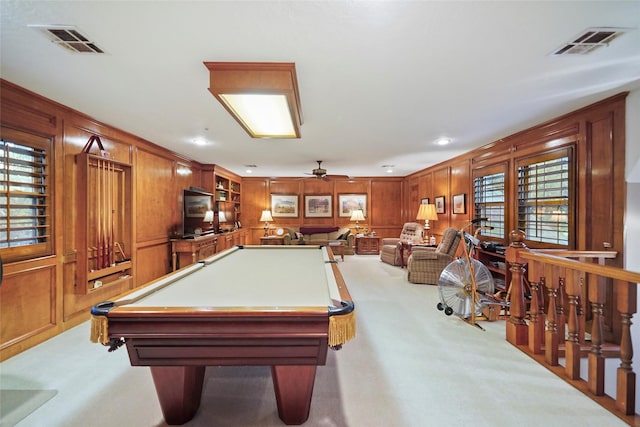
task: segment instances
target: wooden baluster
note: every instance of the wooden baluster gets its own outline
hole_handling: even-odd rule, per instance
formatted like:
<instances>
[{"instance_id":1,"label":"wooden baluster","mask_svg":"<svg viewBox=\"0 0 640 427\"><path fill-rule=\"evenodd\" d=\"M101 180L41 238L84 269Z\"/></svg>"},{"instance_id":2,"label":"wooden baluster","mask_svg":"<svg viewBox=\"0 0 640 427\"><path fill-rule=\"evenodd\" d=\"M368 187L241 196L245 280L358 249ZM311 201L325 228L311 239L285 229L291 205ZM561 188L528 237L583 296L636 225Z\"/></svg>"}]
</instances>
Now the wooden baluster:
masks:
<instances>
[{"instance_id":1,"label":"wooden baluster","mask_svg":"<svg viewBox=\"0 0 640 427\"><path fill-rule=\"evenodd\" d=\"M585 287L585 272L580 271L575 273L579 276L578 301L578 307L577 305L578 313L578 326L579 334L578 338L581 345L586 345L586 324L585 305L585 301L587 301Z\"/></svg>"},{"instance_id":2,"label":"wooden baluster","mask_svg":"<svg viewBox=\"0 0 640 427\"><path fill-rule=\"evenodd\" d=\"M547 322L545 337L545 361L551 366L558 366L558 354L559 340L557 322L557 294L558 282L553 280L554 274L554 267L550 265L545 265L545 276L550 279L546 282L547 292L549 299L549 303L547 311Z\"/></svg>"},{"instance_id":3,"label":"wooden baluster","mask_svg":"<svg viewBox=\"0 0 640 427\"><path fill-rule=\"evenodd\" d=\"M506 324L506 337L507 341L514 345L526 345L528 341L528 331L525 319L526 311L524 300L524 262L519 255L519 251L529 251L524 244L524 232L517 230L513 230L510 234L511 244L506 250L505 259L509 264L509 269L512 274L510 286L511 290L509 298L510 306L510 317Z\"/></svg>"},{"instance_id":4,"label":"wooden baluster","mask_svg":"<svg viewBox=\"0 0 640 427\"><path fill-rule=\"evenodd\" d=\"M580 351L579 328L578 320L579 300L579 292L580 276L578 271L568 271L566 277L566 287L565 287L569 302L569 311L567 320L568 334L568 338L565 344L566 346L565 354L566 362L565 370L567 375L570 379L576 380L580 378Z\"/></svg>"},{"instance_id":5,"label":"wooden baluster","mask_svg":"<svg viewBox=\"0 0 640 427\"><path fill-rule=\"evenodd\" d=\"M605 282L601 280L594 274L588 274L588 297L592 307L592 324L591 339L592 343L591 350L588 356L588 390L596 396L600 396L604 394L604 386L605 358L602 352L603 336L603 325L604 321L603 310L606 298Z\"/></svg>"},{"instance_id":6,"label":"wooden baluster","mask_svg":"<svg viewBox=\"0 0 640 427\"><path fill-rule=\"evenodd\" d=\"M617 282L617 308L621 315L622 329L622 333L620 345L620 354L621 362L620 366L617 370L617 382L616 405L625 415L631 415L635 413L635 393L636 375L633 370L632 366L633 358L633 346L631 333L630 329L632 324L631 320L634 314L637 310L637 284L626 282Z\"/></svg>"},{"instance_id":7,"label":"wooden baluster","mask_svg":"<svg viewBox=\"0 0 640 427\"><path fill-rule=\"evenodd\" d=\"M529 348L534 354L538 354L542 352L542 346L544 335L544 318L543 313L541 314L541 307L539 303L539 289L541 285L544 286L544 277L542 277L540 272L541 268L541 264L537 262L529 262L529 276L537 281L530 281L531 294L530 309L530 319L528 327L528 344Z\"/></svg>"},{"instance_id":8,"label":"wooden baluster","mask_svg":"<svg viewBox=\"0 0 640 427\"><path fill-rule=\"evenodd\" d=\"M556 304L557 312L557 324L558 334L560 342L564 342L566 335L566 318L565 311L566 297L565 299L566 293L565 283L566 281L566 273L565 269L560 269L562 270L558 279L557 306Z\"/></svg>"}]
</instances>

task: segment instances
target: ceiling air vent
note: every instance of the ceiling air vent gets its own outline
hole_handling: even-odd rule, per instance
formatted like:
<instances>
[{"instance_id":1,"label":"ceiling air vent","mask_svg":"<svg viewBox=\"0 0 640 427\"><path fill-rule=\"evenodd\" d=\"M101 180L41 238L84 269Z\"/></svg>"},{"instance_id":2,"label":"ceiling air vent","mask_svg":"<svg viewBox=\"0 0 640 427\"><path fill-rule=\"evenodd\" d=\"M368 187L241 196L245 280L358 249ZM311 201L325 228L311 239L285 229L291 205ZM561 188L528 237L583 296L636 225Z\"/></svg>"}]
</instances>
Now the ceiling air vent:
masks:
<instances>
[{"instance_id":1,"label":"ceiling air vent","mask_svg":"<svg viewBox=\"0 0 640 427\"><path fill-rule=\"evenodd\" d=\"M593 27L585 30L572 41L565 44L561 47L550 54L554 56L567 55L584 55L589 53L602 46L607 46L617 37L630 29L626 28L603 27Z\"/></svg>"},{"instance_id":2,"label":"ceiling air vent","mask_svg":"<svg viewBox=\"0 0 640 427\"><path fill-rule=\"evenodd\" d=\"M31 25L30 27L34 28L44 33L51 41L60 46L77 53L96 53L101 54L105 52L100 48L86 36L81 33L76 27L65 25Z\"/></svg>"}]
</instances>

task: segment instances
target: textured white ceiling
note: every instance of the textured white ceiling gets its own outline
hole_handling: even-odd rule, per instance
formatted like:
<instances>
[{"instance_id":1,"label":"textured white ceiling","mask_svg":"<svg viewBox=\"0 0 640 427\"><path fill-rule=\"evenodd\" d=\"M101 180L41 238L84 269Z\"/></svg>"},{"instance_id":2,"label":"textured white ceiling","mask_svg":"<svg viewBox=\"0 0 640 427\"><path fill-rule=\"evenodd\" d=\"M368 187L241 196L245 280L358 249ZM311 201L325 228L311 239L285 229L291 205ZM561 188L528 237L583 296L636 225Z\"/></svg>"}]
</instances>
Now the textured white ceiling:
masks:
<instances>
[{"instance_id":1,"label":"textured white ceiling","mask_svg":"<svg viewBox=\"0 0 640 427\"><path fill-rule=\"evenodd\" d=\"M199 162L219 164L245 177L245 164L255 164L254 176L305 176L321 159L329 174L356 176L388 175L381 165L394 165L392 176L403 176L619 92L640 87L640 2L522 1L157 1L0 1L1 29L1 77ZM279 61L296 63L304 119L299 140L251 140L208 91L208 73L203 61ZM549 53L593 25L634 28L611 44L587 56L551 57ZM77 26L107 52L102 56L73 54L51 43L29 24L65 24ZM433 142L442 135L454 139L448 147L437 147ZM210 144L196 147L191 141L201 136Z\"/></svg>"}]
</instances>

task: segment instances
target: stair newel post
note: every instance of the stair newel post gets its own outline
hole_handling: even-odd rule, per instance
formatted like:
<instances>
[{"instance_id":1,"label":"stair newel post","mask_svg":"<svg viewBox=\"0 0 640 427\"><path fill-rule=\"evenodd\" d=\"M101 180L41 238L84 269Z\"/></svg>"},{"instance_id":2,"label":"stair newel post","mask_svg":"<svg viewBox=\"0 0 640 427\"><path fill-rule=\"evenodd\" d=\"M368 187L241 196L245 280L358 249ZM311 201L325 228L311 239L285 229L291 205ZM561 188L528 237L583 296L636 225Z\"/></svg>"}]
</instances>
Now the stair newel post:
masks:
<instances>
[{"instance_id":1,"label":"stair newel post","mask_svg":"<svg viewBox=\"0 0 640 427\"><path fill-rule=\"evenodd\" d=\"M505 259L509 264L509 269L511 273L511 290L509 298L510 304L510 316L506 326L506 337L507 341L514 345L526 345L528 342L528 332L525 317L526 313L524 293L525 292L524 279L524 261L519 254L523 251L528 251L528 248L523 244L525 235L521 230L513 230L510 234L511 245L506 249Z\"/></svg>"},{"instance_id":2,"label":"stair newel post","mask_svg":"<svg viewBox=\"0 0 640 427\"><path fill-rule=\"evenodd\" d=\"M637 283L623 282L619 281L615 284L619 291L617 295L617 308L621 315L622 329L622 333L620 345L620 353L621 363L617 370L617 382L616 405L624 414L631 415L635 413L635 393L636 375L632 368L633 358L633 345L631 333L632 318L637 309Z\"/></svg>"}]
</instances>

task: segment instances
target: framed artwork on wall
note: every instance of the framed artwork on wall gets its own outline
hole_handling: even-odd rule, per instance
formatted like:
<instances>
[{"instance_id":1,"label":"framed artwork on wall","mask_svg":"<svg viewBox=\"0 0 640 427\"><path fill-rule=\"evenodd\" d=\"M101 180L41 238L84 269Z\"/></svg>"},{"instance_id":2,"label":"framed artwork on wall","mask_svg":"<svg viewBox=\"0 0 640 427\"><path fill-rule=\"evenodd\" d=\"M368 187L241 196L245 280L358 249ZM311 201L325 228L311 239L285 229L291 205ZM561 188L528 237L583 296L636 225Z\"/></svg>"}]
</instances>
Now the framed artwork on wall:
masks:
<instances>
[{"instance_id":1,"label":"framed artwork on wall","mask_svg":"<svg viewBox=\"0 0 640 427\"><path fill-rule=\"evenodd\" d=\"M429 204L430 199L428 198L425 198L421 199L421 204Z\"/></svg>"},{"instance_id":2,"label":"framed artwork on wall","mask_svg":"<svg viewBox=\"0 0 640 427\"><path fill-rule=\"evenodd\" d=\"M444 214L445 212L445 196L437 196L439 197L435 197L435 199L436 213L440 214Z\"/></svg>"},{"instance_id":3,"label":"framed artwork on wall","mask_svg":"<svg viewBox=\"0 0 640 427\"><path fill-rule=\"evenodd\" d=\"M304 217L333 217L332 199L332 195L328 194L328 195L304 195L305 202L305 206Z\"/></svg>"},{"instance_id":4,"label":"framed artwork on wall","mask_svg":"<svg viewBox=\"0 0 640 427\"><path fill-rule=\"evenodd\" d=\"M273 217L298 217L298 204L299 198L297 194L271 194L271 209Z\"/></svg>"},{"instance_id":5,"label":"framed artwork on wall","mask_svg":"<svg viewBox=\"0 0 640 427\"><path fill-rule=\"evenodd\" d=\"M453 209L453 213L456 214L465 214L466 212L466 195L464 194L458 194L453 196L453 203L452 201Z\"/></svg>"},{"instance_id":6,"label":"framed artwork on wall","mask_svg":"<svg viewBox=\"0 0 640 427\"><path fill-rule=\"evenodd\" d=\"M366 218L367 212L366 210L367 206L367 195L363 193L364 194L338 194L338 201L339 217L351 217L352 211L356 209L361 209L363 212L363 214Z\"/></svg>"}]
</instances>

